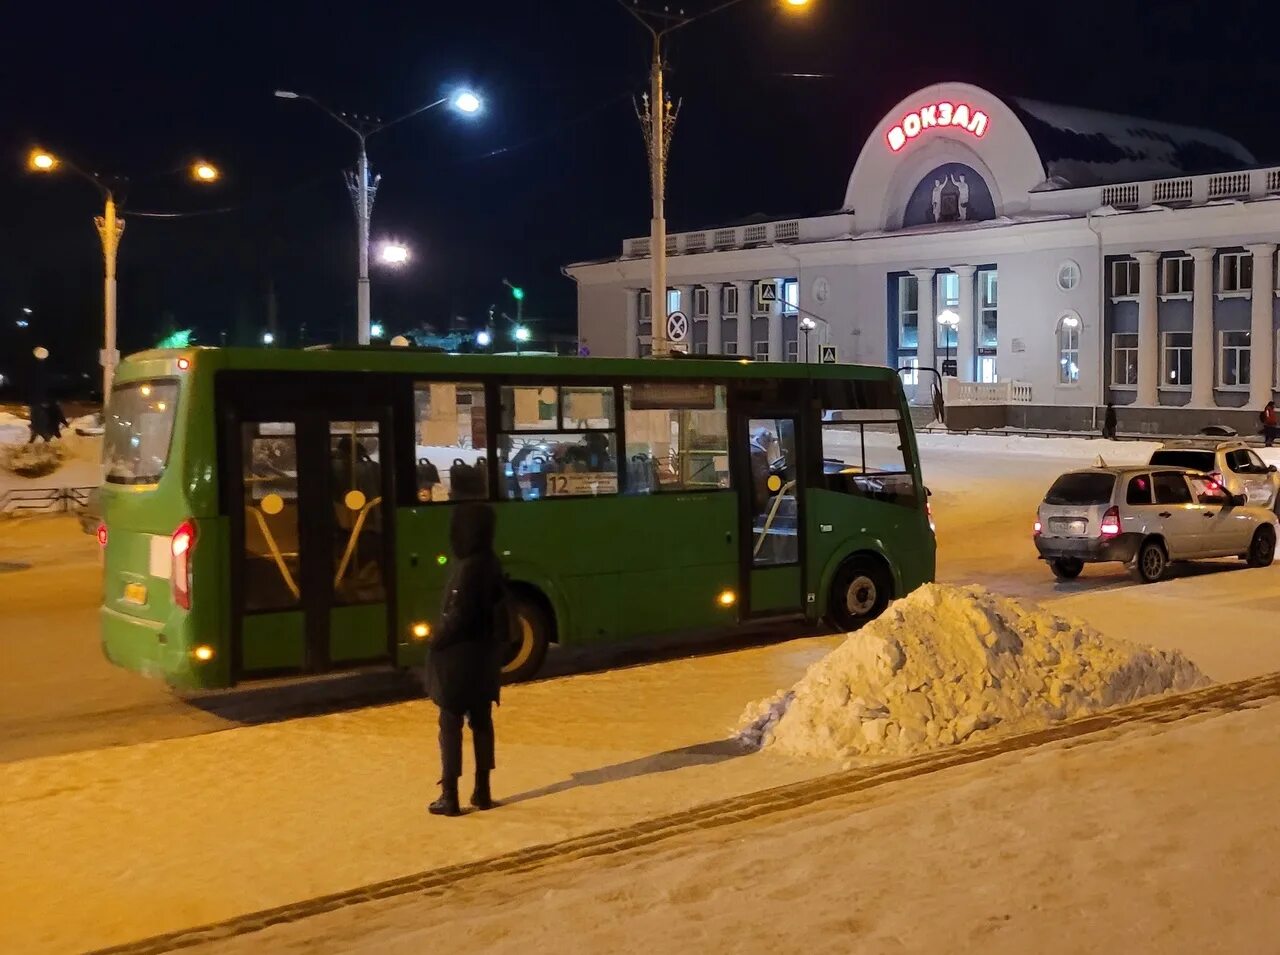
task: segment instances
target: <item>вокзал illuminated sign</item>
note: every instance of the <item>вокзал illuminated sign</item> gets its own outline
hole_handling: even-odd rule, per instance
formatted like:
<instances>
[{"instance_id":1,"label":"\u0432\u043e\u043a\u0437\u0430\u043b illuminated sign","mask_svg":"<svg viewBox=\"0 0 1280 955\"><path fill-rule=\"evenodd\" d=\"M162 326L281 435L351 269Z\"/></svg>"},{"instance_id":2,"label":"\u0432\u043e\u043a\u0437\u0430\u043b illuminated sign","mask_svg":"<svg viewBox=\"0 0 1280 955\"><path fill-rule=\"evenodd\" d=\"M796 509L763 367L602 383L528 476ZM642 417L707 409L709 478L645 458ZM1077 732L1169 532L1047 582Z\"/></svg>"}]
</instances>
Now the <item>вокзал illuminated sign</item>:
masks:
<instances>
[{"instance_id":1,"label":"\u0432\u043e\u043a\u0437\u0430\u043b illuminated sign","mask_svg":"<svg viewBox=\"0 0 1280 955\"><path fill-rule=\"evenodd\" d=\"M932 128L944 128L961 129L980 139L985 133L989 123L989 117L985 112L963 103L940 102L909 113L896 125L889 130L886 137L890 149L896 153L926 130Z\"/></svg>"}]
</instances>

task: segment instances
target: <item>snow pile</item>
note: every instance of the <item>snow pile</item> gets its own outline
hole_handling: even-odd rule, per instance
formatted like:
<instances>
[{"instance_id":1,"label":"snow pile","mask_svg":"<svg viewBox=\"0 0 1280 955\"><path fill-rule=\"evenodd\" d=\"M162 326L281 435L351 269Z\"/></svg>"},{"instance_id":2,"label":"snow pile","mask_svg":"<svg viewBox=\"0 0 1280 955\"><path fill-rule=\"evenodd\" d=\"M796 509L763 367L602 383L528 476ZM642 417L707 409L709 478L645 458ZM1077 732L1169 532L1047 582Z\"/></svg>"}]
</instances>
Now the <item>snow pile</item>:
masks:
<instances>
[{"instance_id":1,"label":"snow pile","mask_svg":"<svg viewBox=\"0 0 1280 955\"><path fill-rule=\"evenodd\" d=\"M0 444L8 444L25 442L29 436L29 420L11 413L0 411Z\"/></svg>"},{"instance_id":2,"label":"snow pile","mask_svg":"<svg viewBox=\"0 0 1280 955\"><path fill-rule=\"evenodd\" d=\"M929 584L913 592L815 664L793 688L748 706L739 723L738 738L755 747L766 746L788 755L820 759L881 758L902 756L1002 733L1028 731L1163 692L1188 690L1211 682L1179 652L1162 651L1106 638L1082 622L1063 619L1041 608L989 593L984 588Z\"/></svg>"}]
</instances>

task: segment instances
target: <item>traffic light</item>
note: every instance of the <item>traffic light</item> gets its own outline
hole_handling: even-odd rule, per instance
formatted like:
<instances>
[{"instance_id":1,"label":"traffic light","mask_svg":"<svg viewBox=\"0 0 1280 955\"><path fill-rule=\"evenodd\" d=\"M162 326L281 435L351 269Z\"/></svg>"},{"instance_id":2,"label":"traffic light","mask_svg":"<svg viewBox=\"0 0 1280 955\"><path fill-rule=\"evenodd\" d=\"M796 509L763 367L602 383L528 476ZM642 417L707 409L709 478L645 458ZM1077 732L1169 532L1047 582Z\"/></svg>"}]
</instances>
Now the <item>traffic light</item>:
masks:
<instances>
[{"instance_id":1,"label":"traffic light","mask_svg":"<svg viewBox=\"0 0 1280 955\"><path fill-rule=\"evenodd\" d=\"M524 292L521 287L511 286L512 295L515 300L520 301L524 299Z\"/></svg>"}]
</instances>

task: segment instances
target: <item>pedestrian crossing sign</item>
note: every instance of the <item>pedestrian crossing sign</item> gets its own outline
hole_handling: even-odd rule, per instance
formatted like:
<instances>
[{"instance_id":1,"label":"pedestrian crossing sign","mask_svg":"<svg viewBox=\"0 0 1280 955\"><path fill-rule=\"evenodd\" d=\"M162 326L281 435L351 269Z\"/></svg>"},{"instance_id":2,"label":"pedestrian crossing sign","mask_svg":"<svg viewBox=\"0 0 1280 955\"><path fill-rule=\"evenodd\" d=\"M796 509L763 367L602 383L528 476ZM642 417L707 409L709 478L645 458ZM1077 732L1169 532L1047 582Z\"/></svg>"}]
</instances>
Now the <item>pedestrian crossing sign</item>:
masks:
<instances>
[{"instance_id":1,"label":"pedestrian crossing sign","mask_svg":"<svg viewBox=\"0 0 1280 955\"><path fill-rule=\"evenodd\" d=\"M833 344L819 344L819 363L826 364L834 364L838 363L837 346Z\"/></svg>"}]
</instances>

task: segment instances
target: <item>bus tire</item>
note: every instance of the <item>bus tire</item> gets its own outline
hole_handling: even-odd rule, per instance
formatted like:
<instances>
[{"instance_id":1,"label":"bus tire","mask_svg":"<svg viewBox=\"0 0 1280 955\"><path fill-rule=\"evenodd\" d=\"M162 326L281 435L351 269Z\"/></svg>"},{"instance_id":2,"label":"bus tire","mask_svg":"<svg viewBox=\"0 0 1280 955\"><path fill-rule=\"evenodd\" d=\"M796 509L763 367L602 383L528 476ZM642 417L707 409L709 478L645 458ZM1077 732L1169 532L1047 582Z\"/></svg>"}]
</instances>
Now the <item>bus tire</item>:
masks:
<instances>
[{"instance_id":1,"label":"bus tire","mask_svg":"<svg viewBox=\"0 0 1280 955\"><path fill-rule=\"evenodd\" d=\"M879 616L887 606L892 596L892 577L884 562L868 555L855 555L844 562L836 573L831 586L828 614L831 622L839 629L846 632L857 629Z\"/></svg>"},{"instance_id":2,"label":"bus tire","mask_svg":"<svg viewBox=\"0 0 1280 955\"><path fill-rule=\"evenodd\" d=\"M504 653L501 676L503 685L530 680L541 668L554 632L551 614L539 596L520 589L510 597L510 611L512 618L513 639Z\"/></svg>"}]
</instances>

